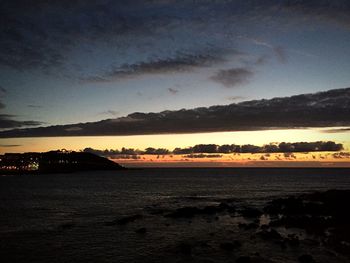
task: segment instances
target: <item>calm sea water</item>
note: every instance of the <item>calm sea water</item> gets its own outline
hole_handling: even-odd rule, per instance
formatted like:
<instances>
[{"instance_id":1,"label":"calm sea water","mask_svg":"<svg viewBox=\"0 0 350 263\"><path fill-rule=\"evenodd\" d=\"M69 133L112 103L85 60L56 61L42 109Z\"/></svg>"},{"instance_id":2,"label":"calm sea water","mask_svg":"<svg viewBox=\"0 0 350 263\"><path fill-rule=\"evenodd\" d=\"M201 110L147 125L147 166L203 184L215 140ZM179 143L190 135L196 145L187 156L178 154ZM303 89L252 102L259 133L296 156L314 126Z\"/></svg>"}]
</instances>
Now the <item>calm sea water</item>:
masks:
<instances>
[{"instance_id":1,"label":"calm sea water","mask_svg":"<svg viewBox=\"0 0 350 263\"><path fill-rule=\"evenodd\" d=\"M137 170L94 172L85 172L70 174L23 176L0 176L0 243L1 262L158 262L183 262L188 261L203 262L213 256L212 262L226 262L230 260L229 256L221 254L214 249L206 252L199 249L192 258L173 257L175 247L181 242L195 240L204 240L218 242L232 235L243 238L241 233L234 227L235 219L224 215L216 220L202 219L173 221L154 212L160 210L167 211L186 206L200 206L219 203L225 200L231 200L238 206L248 205L258 207L275 197L331 189L350 189L350 175L348 170L309 170L267 169L263 170L211 169L147 169ZM116 219L137 214L143 217L123 226L108 225ZM147 233L141 236L136 230L143 227L147 228ZM283 262L293 262L292 256L287 256Z\"/></svg>"}]
</instances>

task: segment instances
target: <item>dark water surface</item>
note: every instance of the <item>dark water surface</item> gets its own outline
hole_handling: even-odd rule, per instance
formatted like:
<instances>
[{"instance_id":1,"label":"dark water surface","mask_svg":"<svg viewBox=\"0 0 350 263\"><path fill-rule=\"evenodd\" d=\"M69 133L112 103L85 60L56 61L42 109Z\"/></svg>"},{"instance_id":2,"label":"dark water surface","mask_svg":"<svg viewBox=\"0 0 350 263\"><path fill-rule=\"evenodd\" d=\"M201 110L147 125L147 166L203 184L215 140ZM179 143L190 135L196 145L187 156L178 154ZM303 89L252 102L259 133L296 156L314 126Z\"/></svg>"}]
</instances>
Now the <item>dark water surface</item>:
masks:
<instances>
[{"instance_id":1,"label":"dark water surface","mask_svg":"<svg viewBox=\"0 0 350 263\"><path fill-rule=\"evenodd\" d=\"M278 247L249 239L246 233L238 229L237 224L242 218L224 214L218 216L174 220L163 215L180 207L192 206L201 207L227 201L231 202L238 207L247 205L260 208L268 201L276 197L333 189L350 189L350 170L338 169L298 169L213 169L152 169L105 172L85 172L70 174L58 174L27 176L0 176L0 233L1 241L0 250L1 262L235 262L236 258L244 254L258 253L274 262L297 262L296 258L302 253L313 249L316 255L320 255L319 262L345 262L342 257L318 253L324 248L300 247L296 250L281 251ZM225 253L217 247L221 241L239 239L244 244L238 253ZM117 219L138 215L126 224L114 224ZM195 244L190 254L181 246L188 243Z\"/></svg>"}]
</instances>

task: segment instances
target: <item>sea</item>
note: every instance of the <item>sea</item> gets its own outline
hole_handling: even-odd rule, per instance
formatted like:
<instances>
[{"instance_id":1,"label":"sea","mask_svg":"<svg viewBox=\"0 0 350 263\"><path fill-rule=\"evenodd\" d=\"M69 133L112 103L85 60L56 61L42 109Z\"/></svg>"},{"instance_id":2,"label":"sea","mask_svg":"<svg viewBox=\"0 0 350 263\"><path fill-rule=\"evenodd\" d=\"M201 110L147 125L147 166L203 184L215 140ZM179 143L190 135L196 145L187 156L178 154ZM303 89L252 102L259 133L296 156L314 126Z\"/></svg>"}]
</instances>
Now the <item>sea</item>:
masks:
<instances>
[{"instance_id":1,"label":"sea","mask_svg":"<svg viewBox=\"0 0 350 263\"><path fill-rule=\"evenodd\" d=\"M281 250L278 245L262 242L253 238L253 232L242 231L237 225L250 220L230 214L173 219L165 215L184 207L202 207L219 204L225 202L238 207L252 207L260 209L272 199L332 189L350 189L350 174L348 169L282 169L192 168L149 168L114 171L94 171L63 174L56 174L0 176L0 262L232 262L245 255L259 255L273 262L298 262L297 258L303 253L313 253L319 256L318 262L347 262L341 257L334 257L331 252L307 243L293 250ZM238 251L229 253L220 249L220 243L237 239L242 245Z\"/></svg>"}]
</instances>

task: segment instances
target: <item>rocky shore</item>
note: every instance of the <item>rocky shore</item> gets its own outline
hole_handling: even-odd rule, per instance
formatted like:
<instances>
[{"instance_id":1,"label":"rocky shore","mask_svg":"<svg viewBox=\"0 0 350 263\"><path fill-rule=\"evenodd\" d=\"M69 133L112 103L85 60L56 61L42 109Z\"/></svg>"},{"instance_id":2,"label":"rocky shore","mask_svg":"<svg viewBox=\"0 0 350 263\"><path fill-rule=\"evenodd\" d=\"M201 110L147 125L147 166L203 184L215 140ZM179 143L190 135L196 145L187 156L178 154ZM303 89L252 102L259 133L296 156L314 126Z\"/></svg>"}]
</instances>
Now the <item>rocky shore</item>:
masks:
<instances>
[{"instance_id":1,"label":"rocky shore","mask_svg":"<svg viewBox=\"0 0 350 263\"><path fill-rule=\"evenodd\" d=\"M350 262L350 213L346 206L347 200L350 200L350 190L330 190L325 192L319 192L273 199L261 207L252 207L238 203L233 200L212 200L212 205L182 206L175 209L164 208L153 205L144 209L143 213L118 218L104 225L111 227L133 228L138 238L147 238L148 235L152 235L152 223L149 228L147 222L157 222L157 225L165 225L164 235L170 234L176 227L181 231L193 232L174 242L174 246L165 248L162 252L162 258L172 257L169 262L235 262L239 263L250 262L298 262L302 263L323 262ZM203 226L198 232L199 225Z\"/></svg>"},{"instance_id":2,"label":"rocky shore","mask_svg":"<svg viewBox=\"0 0 350 263\"><path fill-rule=\"evenodd\" d=\"M350 190L330 190L322 192L316 192L272 197L255 202L248 199L237 199L225 197L193 195L164 200L156 199L139 207L132 207L119 213L112 213L106 216L104 210L96 211L85 220L66 219L39 231L22 230L15 232L8 231L1 234L6 242L0 243L0 250L3 262L45 262L54 255L61 252L62 260L58 257L51 262L85 262L89 260L96 262L160 262L178 263L182 262L215 263L233 262L240 263L293 263L339 263L350 262L350 213L346 204L350 197ZM68 251L76 257L70 261L66 259ZM57 252L56 247L67 249ZM76 253L77 249L84 249L82 253Z\"/></svg>"}]
</instances>

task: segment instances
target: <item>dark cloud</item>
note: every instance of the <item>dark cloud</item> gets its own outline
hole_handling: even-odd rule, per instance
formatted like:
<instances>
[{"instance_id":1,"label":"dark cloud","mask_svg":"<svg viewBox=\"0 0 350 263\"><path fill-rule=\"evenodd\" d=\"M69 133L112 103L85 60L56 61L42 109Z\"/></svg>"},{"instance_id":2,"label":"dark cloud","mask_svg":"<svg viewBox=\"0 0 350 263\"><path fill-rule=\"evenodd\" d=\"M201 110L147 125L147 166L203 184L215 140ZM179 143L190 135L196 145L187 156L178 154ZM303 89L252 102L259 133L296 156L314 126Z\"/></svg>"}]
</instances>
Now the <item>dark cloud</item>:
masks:
<instances>
[{"instance_id":1,"label":"dark cloud","mask_svg":"<svg viewBox=\"0 0 350 263\"><path fill-rule=\"evenodd\" d=\"M254 74L251 70L244 68L231 68L233 69L221 70L215 75L211 77L210 78L210 79L223 85L228 88L239 86L247 83Z\"/></svg>"},{"instance_id":2,"label":"dark cloud","mask_svg":"<svg viewBox=\"0 0 350 263\"><path fill-rule=\"evenodd\" d=\"M340 152L338 153L333 153L332 156L337 159L349 159L350 157L350 152Z\"/></svg>"},{"instance_id":3,"label":"dark cloud","mask_svg":"<svg viewBox=\"0 0 350 263\"><path fill-rule=\"evenodd\" d=\"M17 144L0 144L0 147L9 148L14 147L18 147L22 145Z\"/></svg>"},{"instance_id":4,"label":"dark cloud","mask_svg":"<svg viewBox=\"0 0 350 263\"><path fill-rule=\"evenodd\" d=\"M11 129L18 128L35 126L39 126L43 124L42 122L29 120L30 121L22 121L16 120L17 116L8 114L0 114L0 130ZM6 89L2 87L0 87L0 97L6 93ZM6 106L0 99L0 109L4 109ZM40 106L32 105L27 105L27 106L33 108L38 107Z\"/></svg>"},{"instance_id":5,"label":"dark cloud","mask_svg":"<svg viewBox=\"0 0 350 263\"><path fill-rule=\"evenodd\" d=\"M101 115L109 115L115 117L119 115L119 112L114 110L108 110L98 113Z\"/></svg>"},{"instance_id":6,"label":"dark cloud","mask_svg":"<svg viewBox=\"0 0 350 263\"><path fill-rule=\"evenodd\" d=\"M110 82L126 78L131 78L138 77L143 75L152 74L160 74L176 72L188 72L193 70L198 67L207 67L217 63L221 63L227 61L222 55L226 54L221 51L215 50L208 50L207 53L201 54L178 54L174 57L158 59L145 62L141 62L137 64L125 64L118 67L114 67L111 71L107 72L100 76L93 76L82 78L82 82L91 83ZM239 53L236 51L229 51L232 53ZM170 89L173 91L175 89Z\"/></svg>"},{"instance_id":7,"label":"dark cloud","mask_svg":"<svg viewBox=\"0 0 350 263\"><path fill-rule=\"evenodd\" d=\"M185 155L184 158L222 158L222 155L220 154L187 154L189 155Z\"/></svg>"},{"instance_id":8,"label":"dark cloud","mask_svg":"<svg viewBox=\"0 0 350 263\"><path fill-rule=\"evenodd\" d=\"M141 151L133 149L134 148L124 148L124 147L120 150L107 150L109 149L103 150L99 150L91 148L86 148L82 151L85 152L87 152L95 154L100 156L112 158L116 156L124 155L126 156L137 155L141 153Z\"/></svg>"},{"instance_id":9,"label":"dark cloud","mask_svg":"<svg viewBox=\"0 0 350 263\"><path fill-rule=\"evenodd\" d=\"M126 135L147 134L182 133L215 132L213 131L242 131L286 128L350 126L350 88L346 88L311 94L305 94L289 97L275 98L267 100L255 100L219 106L206 107L191 109L184 109L176 111L165 111L158 113L144 113L136 112L123 117L95 122L53 126L28 129L14 130L4 131L0 133L0 137L15 137L70 136Z\"/></svg>"},{"instance_id":10,"label":"dark cloud","mask_svg":"<svg viewBox=\"0 0 350 263\"><path fill-rule=\"evenodd\" d=\"M264 55L259 57L258 57L256 61L255 60L255 65L262 65L266 64L269 58L268 56Z\"/></svg>"},{"instance_id":11,"label":"dark cloud","mask_svg":"<svg viewBox=\"0 0 350 263\"><path fill-rule=\"evenodd\" d=\"M195 4L188 2L182 4L174 2L160 3L149 1L136 0L132 1L97 1L93 0L81 1L41 1L29 2L17 0L2 1L0 30L0 65L19 70L38 69L49 72L53 68L63 68L68 65L72 66L71 55L78 51L86 56L96 53L96 45L103 43L104 48L115 55L117 50L122 54L129 54L128 58L120 60L109 73L111 77L130 77L133 72L145 73L157 71L161 67L168 71L182 66L189 67L186 63L191 63L190 58L185 61L172 61L178 52L186 52L196 57L197 51L214 44L198 38L179 37L182 33L189 34L197 32L204 24L207 29L210 24L202 18L204 10L195 15L188 11L198 7L210 8L210 3ZM90 76L89 80L102 81L109 76ZM136 61L129 62L132 55L136 54ZM110 67L110 63L105 61L103 66ZM185 33L185 26L189 32ZM80 64L81 67L88 67Z\"/></svg>"},{"instance_id":12,"label":"dark cloud","mask_svg":"<svg viewBox=\"0 0 350 263\"><path fill-rule=\"evenodd\" d=\"M350 128L333 128L335 129L330 129L324 130L321 132L328 133L337 133L350 132Z\"/></svg>"},{"instance_id":13,"label":"dark cloud","mask_svg":"<svg viewBox=\"0 0 350 263\"><path fill-rule=\"evenodd\" d=\"M287 143L283 142L278 145L278 151L283 152L305 152L324 151L338 151L343 150L343 146L344 145L335 143L336 142L329 141L325 142L320 141L316 142L307 142Z\"/></svg>"},{"instance_id":14,"label":"dark cloud","mask_svg":"<svg viewBox=\"0 0 350 263\"><path fill-rule=\"evenodd\" d=\"M275 53L278 60L282 63L286 63L287 61L287 53L285 49L286 48L284 48L280 46L276 46L278 47L273 47L274 53Z\"/></svg>"},{"instance_id":15,"label":"dark cloud","mask_svg":"<svg viewBox=\"0 0 350 263\"><path fill-rule=\"evenodd\" d=\"M20 121L13 119L16 116L4 114L0 114L0 130L3 129L7 129L20 128L30 126L38 126L43 124L42 122L34 121Z\"/></svg>"},{"instance_id":16,"label":"dark cloud","mask_svg":"<svg viewBox=\"0 0 350 263\"><path fill-rule=\"evenodd\" d=\"M84 42L92 42L98 40L108 39L112 34L119 35L139 29L143 26L137 19L117 11L124 3L115 4L106 2L104 3L99 3L93 0L83 1L49 1L32 1L10 0L12 1L1 1L0 46L0 64L12 68L20 70L39 68L46 70L51 68L60 66L68 60L67 55L73 48Z\"/></svg>"},{"instance_id":17,"label":"dark cloud","mask_svg":"<svg viewBox=\"0 0 350 263\"><path fill-rule=\"evenodd\" d=\"M275 25L281 27L290 20L300 23L305 23L302 17L337 23L350 28L350 5L348 0L306 1L297 0L207 1L148 1L138 0L128 1L124 0L116 1L77 0L73 1L63 0L39 1L6 0L1 2L0 19L0 65L20 70L39 68L43 70L60 67L71 62L71 55L77 48L81 51L86 48L85 56L91 51L90 44L103 43L110 46L112 53L116 49L123 52L131 47L141 53L160 50L159 54L169 49L176 52L191 49L191 55L193 50L215 43L215 39L220 36L219 43L225 43L222 47L231 45L229 36L235 35L239 22L252 22L257 21L262 24L275 20ZM149 56L136 63L131 63L127 70L135 67L136 71L150 70L144 63L155 62ZM281 49L276 49L276 53L283 59ZM159 49L158 43L162 43L163 50ZM167 56L163 55L161 61Z\"/></svg>"},{"instance_id":18,"label":"dark cloud","mask_svg":"<svg viewBox=\"0 0 350 263\"><path fill-rule=\"evenodd\" d=\"M158 149L151 147L147 147L149 148L146 148L144 152L143 153L143 154L147 154L156 155L166 154L170 153L170 151L166 149L162 148L158 148Z\"/></svg>"},{"instance_id":19,"label":"dark cloud","mask_svg":"<svg viewBox=\"0 0 350 263\"><path fill-rule=\"evenodd\" d=\"M248 145L239 145L233 144L229 145L203 144L199 144L191 147L183 148L176 148L172 151L164 148L157 148L149 147L144 150L140 150L131 148L129 149L124 147L120 150L117 149L113 150L98 150L90 148L86 148L82 151L93 153L102 156L112 158L118 158L122 155L130 156L149 155L157 155L158 157L162 155L184 155L183 158L221 158L223 154L233 154L248 153L252 154L261 153L265 154L260 157L261 160L267 160L271 153L284 153L284 157L296 157L293 153L300 152L312 152L339 151L343 150L343 145L330 141L325 142L321 141L316 142L302 142L290 143L282 142L278 144L277 143L273 143L261 146L246 144ZM350 156L347 153L341 152L333 154L334 158L346 158Z\"/></svg>"},{"instance_id":20,"label":"dark cloud","mask_svg":"<svg viewBox=\"0 0 350 263\"><path fill-rule=\"evenodd\" d=\"M240 96L231 96L227 98L228 100L233 101L237 101L246 99L246 97Z\"/></svg>"},{"instance_id":21,"label":"dark cloud","mask_svg":"<svg viewBox=\"0 0 350 263\"><path fill-rule=\"evenodd\" d=\"M290 152L287 152L283 154L285 158L290 159L290 160L293 159L297 159L297 158L294 154Z\"/></svg>"},{"instance_id":22,"label":"dark cloud","mask_svg":"<svg viewBox=\"0 0 350 263\"><path fill-rule=\"evenodd\" d=\"M4 87L0 86L0 96L2 96L7 93L7 91Z\"/></svg>"},{"instance_id":23,"label":"dark cloud","mask_svg":"<svg viewBox=\"0 0 350 263\"><path fill-rule=\"evenodd\" d=\"M43 107L39 105L30 104L26 106L29 108L36 109L40 109Z\"/></svg>"},{"instance_id":24,"label":"dark cloud","mask_svg":"<svg viewBox=\"0 0 350 263\"><path fill-rule=\"evenodd\" d=\"M124 148L124 147L120 150L98 150L91 148L86 148L82 151L95 154L106 157L113 158L121 158L121 156L137 156L146 154L151 155L163 155L168 154L171 152L169 150L162 148L157 148L149 147L144 150L144 151L136 149L130 148ZM127 158L123 158L121 159L125 159Z\"/></svg>"},{"instance_id":25,"label":"dark cloud","mask_svg":"<svg viewBox=\"0 0 350 263\"><path fill-rule=\"evenodd\" d=\"M116 159L122 159L131 160L129 159L133 160L137 160L141 159L141 156L137 155L131 155L119 154L117 155L112 156L109 158Z\"/></svg>"},{"instance_id":26,"label":"dark cloud","mask_svg":"<svg viewBox=\"0 0 350 263\"><path fill-rule=\"evenodd\" d=\"M172 88L168 88L168 90L171 94L176 95L179 91L179 90Z\"/></svg>"},{"instance_id":27,"label":"dark cloud","mask_svg":"<svg viewBox=\"0 0 350 263\"><path fill-rule=\"evenodd\" d=\"M5 105L1 100L5 95L7 92L7 90L1 86L0 87L0 109L6 108L5 107Z\"/></svg>"},{"instance_id":28,"label":"dark cloud","mask_svg":"<svg viewBox=\"0 0 350 263\"><path fill-rule=\"evenodd\" d=\"M349 1L345 0L325 0L321 1L315 0L289 0L287 1L283 1L283 4L279 6L290 11L298 12L302 14L307 18L317 19L321 21L326 21L333 22L350 29L350 5Z\"/></svg>"}]
</instances>

